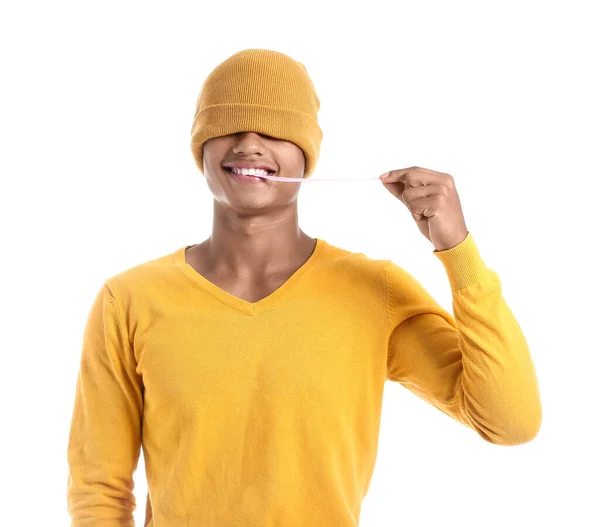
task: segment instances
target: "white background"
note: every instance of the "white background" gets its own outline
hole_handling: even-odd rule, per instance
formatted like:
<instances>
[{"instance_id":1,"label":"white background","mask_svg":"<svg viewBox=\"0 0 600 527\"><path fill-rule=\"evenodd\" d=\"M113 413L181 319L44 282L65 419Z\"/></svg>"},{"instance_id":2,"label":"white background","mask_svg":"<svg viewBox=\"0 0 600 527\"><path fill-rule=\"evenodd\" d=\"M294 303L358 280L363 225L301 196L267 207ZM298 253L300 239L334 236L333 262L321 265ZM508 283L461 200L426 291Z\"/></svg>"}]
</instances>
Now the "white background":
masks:
<instances>
[{"instance_id":1,"label":"white background","mask_svg":"<svg viewBox=\"0 0 600 527\"><path fill-rule=\"evenodd\" d=\"M455 179L468 226L488 267L499 273L505 298L526 335L537 372L543 404L543 425L536 439L512 448L493 445L395 383L386 383L377 464L361 515L361 527L599 525L598 401L598 265L599 133L598 24L592 2L371 2L360 3L292 2L5 2L0 13L2 67L1 98L2 365L1 374L2 432L3 525L68 525L66 451L84 325L94 297L106 277L210 236L212 225L212 197L190 154L189 134L201 83L216 65L243 48L270 48L288 54L306 66L321 101L320 123L324 133L318 168L312 177L373 178L390 169L419 166L451 174ZM406 208L377 181L304 183L298 201L300 226L307 234L370 257L389 259L410 271L451 314L452 300L447 275ZM143 456L135 473L136 525L143 525L146 491Z\"/></svg>"}]
</instances>

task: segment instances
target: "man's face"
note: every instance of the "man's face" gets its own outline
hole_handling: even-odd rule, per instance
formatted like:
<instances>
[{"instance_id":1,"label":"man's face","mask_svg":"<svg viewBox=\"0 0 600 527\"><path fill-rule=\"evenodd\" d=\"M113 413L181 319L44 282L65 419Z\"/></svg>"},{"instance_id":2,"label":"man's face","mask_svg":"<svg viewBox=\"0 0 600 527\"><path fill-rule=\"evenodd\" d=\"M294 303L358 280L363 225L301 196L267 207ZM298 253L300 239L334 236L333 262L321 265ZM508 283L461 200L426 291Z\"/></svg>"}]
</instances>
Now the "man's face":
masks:
<instances>
[{"instance_id":1,"label":"man's face","mask_svg":"<svg viewBox=\"0 0 600 527\"><path fill-rule=\"evenodd\" d=\"M296 200L301 183L280 182L263 178L258 181L240 181L223 168L223 164L239 161L246 161L252 163L263 163L275 170L274 175L281 177L304 178L305 158L302 150L294 143L254 132L240 132L210 139L204 143L203 162L204 173L215 200L238 209L254 209L277 208L287 205Z\"/></svg>"}]
</instances>

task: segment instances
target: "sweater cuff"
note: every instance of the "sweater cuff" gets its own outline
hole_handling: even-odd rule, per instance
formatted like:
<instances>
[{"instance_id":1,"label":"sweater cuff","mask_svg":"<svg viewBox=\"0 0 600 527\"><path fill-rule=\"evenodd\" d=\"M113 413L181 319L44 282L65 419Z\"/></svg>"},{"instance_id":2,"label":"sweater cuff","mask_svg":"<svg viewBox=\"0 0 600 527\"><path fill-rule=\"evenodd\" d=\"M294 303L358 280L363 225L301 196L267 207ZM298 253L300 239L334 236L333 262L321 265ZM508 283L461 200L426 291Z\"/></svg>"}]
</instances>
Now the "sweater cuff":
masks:
<instances>
[{"instance_id":1,"label":"sweater cuff","mask_svg":"<svg viewBox=\"0 0 600 527\"><path fill-rule=\"evenodd\" d=\"M467 236L461 243L450 249L442 251L433 250L433 254L441 261L444 266L449 279L452 291L461 289L490 278L490 271L483 261L478 248L470 231Z\"/></svg>"}]
</instances>

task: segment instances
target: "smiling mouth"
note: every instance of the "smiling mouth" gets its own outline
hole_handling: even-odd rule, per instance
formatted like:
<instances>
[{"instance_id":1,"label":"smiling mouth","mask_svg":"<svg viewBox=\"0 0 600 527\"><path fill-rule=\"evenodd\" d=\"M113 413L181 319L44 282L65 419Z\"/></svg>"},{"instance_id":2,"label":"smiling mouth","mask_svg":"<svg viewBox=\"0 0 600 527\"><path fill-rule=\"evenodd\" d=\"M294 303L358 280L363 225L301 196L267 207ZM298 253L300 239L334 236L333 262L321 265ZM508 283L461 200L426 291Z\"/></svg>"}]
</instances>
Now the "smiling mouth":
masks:
<instances>
[{"instance_id":1,"label":"smiling mouth","mask_svg":"<svg viewBox=\"0 0 600 527\"><path fill-rule=\"evenodd\" d=\"M259 175L258 176L254 175L244 175L236 172L230 167L222 167L226 172L231 175L238 178L244 178L257 181L261 181L265 182L269 179ZM267 175L271 176L275 174L275 171L266 171Z\"/></svg>"}]
</instances>

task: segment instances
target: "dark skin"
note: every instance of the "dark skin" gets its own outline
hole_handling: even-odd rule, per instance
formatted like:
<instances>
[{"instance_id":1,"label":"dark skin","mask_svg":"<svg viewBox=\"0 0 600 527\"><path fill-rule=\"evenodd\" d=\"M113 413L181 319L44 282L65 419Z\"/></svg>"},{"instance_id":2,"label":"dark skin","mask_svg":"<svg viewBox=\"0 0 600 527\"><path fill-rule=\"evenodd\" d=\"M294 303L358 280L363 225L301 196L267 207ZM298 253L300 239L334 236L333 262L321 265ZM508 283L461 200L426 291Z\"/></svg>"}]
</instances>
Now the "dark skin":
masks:
<instances>
[{"instance_id":1,"label":"dark skin","mask_svg":"<svg viewBox=\"0 0 600 527\"><path fill-rule=\"evenodd\" d=\"M298 223L297 199L301 183L281 183L271 180L254 184L235 181L222 167L221 163L231 161L265 162L277 168L279 177L304 177L305 159L302 150L294 143L254 132L240 132L234 134L213 138L204 143L204 172L208 186L214 197L213 222L212 233L210 238L186 250L186 261L200 274L226 292L250 302L257 302L279 288L311 256L317 241L300 230Z\"/></svg>"}]
</instances>

